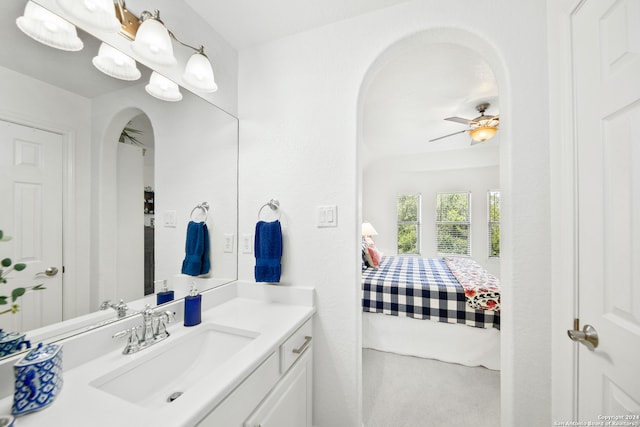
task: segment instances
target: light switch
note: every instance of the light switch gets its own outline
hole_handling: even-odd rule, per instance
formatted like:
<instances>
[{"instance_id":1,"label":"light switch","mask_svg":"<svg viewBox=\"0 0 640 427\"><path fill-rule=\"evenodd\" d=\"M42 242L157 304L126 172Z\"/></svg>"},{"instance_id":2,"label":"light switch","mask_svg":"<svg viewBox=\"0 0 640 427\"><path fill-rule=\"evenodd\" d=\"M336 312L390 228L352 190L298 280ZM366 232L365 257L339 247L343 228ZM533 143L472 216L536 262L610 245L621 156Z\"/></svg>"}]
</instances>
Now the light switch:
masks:
<instances>
[{"instance_id":1,"label":"light switch","mask_svg":"<svg viewBox=\"0 0 640 427\"><path fill-rule=\"evenodd\" d=\"M318 206L317 209L318 218L317 227L337 227L337 205L328 205L326 206Z\"/></svg>"},{"instance_id":2,"label":"light switch","mask_svg":"<svg viewBox=\"0 0 640 427\"><path fill-rule=\"evenodd\" d=\"M224 234L224 252L227 253L232 253L233 251L234 234Z\"/></svg>"},{"instance_id":3,"label":"light switch","mask_svg":"<svg viewBox=\"0 0 640 427\"><path fill-rule=\"evenodd\" d=\"M252 234L247 233L242 235L242 252L246 254L250 254L252 253L253 245L253 238Z\"/></svg>"},{"instance_id":4,"label":"light switch","mask_svg":"<svg viewBox=\"0 0 640 427\"><path fill-rule=\"evenodd\" d=\"M170 211L165 211L163 215L163 221L164 227L171 227L175 228L177 224L177 215L175 210L168 210Z\"/></svg>"}]
</instances>

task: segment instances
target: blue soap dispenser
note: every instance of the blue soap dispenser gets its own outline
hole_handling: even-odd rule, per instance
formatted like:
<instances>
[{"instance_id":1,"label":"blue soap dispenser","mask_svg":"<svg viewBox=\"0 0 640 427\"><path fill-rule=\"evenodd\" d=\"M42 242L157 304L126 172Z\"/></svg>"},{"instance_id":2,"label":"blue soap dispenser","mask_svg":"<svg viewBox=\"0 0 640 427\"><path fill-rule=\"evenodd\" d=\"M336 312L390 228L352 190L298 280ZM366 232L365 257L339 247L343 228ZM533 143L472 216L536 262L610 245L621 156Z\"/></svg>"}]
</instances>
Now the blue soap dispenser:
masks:
<instances>
[{"instance_id":1,"label":"blue soap dispenser","mask_svg":"<svg viewBox=\"0 0 640 427\"><path fill-rule=\"evenodd\" d=\"M196 288L195 283L193 283L189 295L184 298L185 303L184 310L184 326L193 326L197 325L201 323L201 304L202 296L198 292Z\"/></svg>"},{"instance_id":2,"label":"blue soap dispenser","mask_svg":"<svg viewBox=\"0 0 640 427\"><path fill-rule=\"evenodd\" d=\"M167 284L167 280L166 279L159 281L155 281L158 282L162 282L162 287L161 291L156 294L157 298L157 305L163 304L167 302L175 300L174 299L174 291L172 290L168 290Z\"/></svg>"}]
</instances>

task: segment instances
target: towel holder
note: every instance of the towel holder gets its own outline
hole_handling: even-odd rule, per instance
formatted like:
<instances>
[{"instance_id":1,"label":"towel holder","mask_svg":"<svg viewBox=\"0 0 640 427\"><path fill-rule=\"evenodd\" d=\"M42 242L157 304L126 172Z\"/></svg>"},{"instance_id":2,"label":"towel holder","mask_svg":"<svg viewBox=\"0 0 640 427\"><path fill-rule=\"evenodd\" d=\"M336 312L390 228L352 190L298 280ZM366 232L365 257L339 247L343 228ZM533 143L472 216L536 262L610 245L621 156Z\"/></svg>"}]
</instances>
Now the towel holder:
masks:
<instances>
[{"instance_id":1,"label":"towel holder","mask_svg":"<svg viewBox=\"0 0 640 427\"><path fill-rule=\"evenodd\" d=\"M278 211L278 218L279 220L281 216L281 212L279 211L280 203L277 199L272 199L263 205L262 205L258 212L258 218L260 221L262 211L265 207L269 207L273 212Z\"/></svg>"},{"instance_id":2,"label":"towel holder","mask_svg":"<svg viewBox=\"0 0 640 427\"><path fill-rule=\"evenodd\" d=\"M199 209L203 212L204 216L204 222L206 222L207 221L208 213L210 206L206 201L195 206L192 210L190 214L190 219L192 219L194 212Z\"/></svg>"}]
</instances>

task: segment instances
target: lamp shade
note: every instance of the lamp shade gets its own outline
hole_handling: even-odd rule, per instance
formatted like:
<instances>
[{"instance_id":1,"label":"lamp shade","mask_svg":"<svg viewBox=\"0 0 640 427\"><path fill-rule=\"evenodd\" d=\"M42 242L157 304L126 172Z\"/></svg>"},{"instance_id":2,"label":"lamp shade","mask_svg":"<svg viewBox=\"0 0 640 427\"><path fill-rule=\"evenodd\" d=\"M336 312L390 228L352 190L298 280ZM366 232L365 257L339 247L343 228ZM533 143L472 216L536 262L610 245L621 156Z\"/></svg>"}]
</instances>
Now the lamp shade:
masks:
<instances>
[{"instance_id":1,"label":"lamp shade","mask_svg":"<svg viewBox=\"0 0 640 427\"><path fill-rule=\"evenodd\" d=\"M93 65L102 72L112 77L123 80L132 81L139 79L141 76L141 72L136 68L136 63L133 59L107 44L101 43L98 54L92 61Z\"/></svg>"},{"instance_id":2,"label":"lamp shade","mask_svg":"<svg viewBox=\"0 0 640 427\"><path fill-rule=\"evenodd\" d=\"M137 31L135 39L131 44L132 50L143 58L156 64L165 65L172 65L177 62L174 56L172 42L167 29L158 19L152 17L144 20Z\"/></svg>"},{"instance_id":3,"label":"lamp shade","mask_svg":"<svg viewBox=\"0 0 640 427\"><path fill-rule=\"evenodd\" d=\"M120 30L121 25L116 17L113 0L57 0L58 5L66 12L78 20L82 24L88 25L88 29L96 29L107 32L115 33Z\"/></svg>"},{"instance_id":4,"label":"lamp shade","mask_svg":"<svg viewBox=\"0 0 640 427\"><path fill-rule=\"evenodd\" d=\"M25 5L24 15L16 19L16 24L20 30L35 40L48 46L62 50L69 51L80 51L83 47L83 42L77 35L75 26L41 6L30 1Z\"/></svg>"},{"instance_id":5,"label":"lamp shade","mask_svg":"<svg viewBox=\"0 0 640 427\"><path fill-rule=\"evenodd\" d=\"M154 71L151 73L149 84L145 86L145 90L151 95L157 98L165 101L176 102L182 100L182 94L180 93L178 85L174 82L159 74Z\"/></svg>"},{"instance_id":6,"label":"lamp shade","mask_svg":"<svg viewBox=\"0 0 640 427\"><path fill-rule=\"evenodd\" d=\"M362 222L362 231L361 229L362 236L373 236L378 235L377 231L375 229L372 225L372 224L368 222L364 222L363 224Z\"/></svg>"},{"instance_id":7,"label":"lamp shade","mask_svg":"<svg viewBox=\"0 0 640 427\"><path fill-rule=\"evenodd\" d=\"M200 52L196 52L191 56L186 65L183 77L184 81L195 88L203 92L211 93L217 90L217 84L215 83L213 71L211 64L206 56Z\"/></svg>"},{"instance_id":8,"label":"lamp shade","mask_svg":"<svg viewBox=\"0 0 640 427\"><path fill-rule=\"evenodd\" d=\"M495 135L497 131L497 127L489 126L481 126L473 129L469 131L471 139L475 141L483 142L491 138Z\"/></svg>"}]
</instances>

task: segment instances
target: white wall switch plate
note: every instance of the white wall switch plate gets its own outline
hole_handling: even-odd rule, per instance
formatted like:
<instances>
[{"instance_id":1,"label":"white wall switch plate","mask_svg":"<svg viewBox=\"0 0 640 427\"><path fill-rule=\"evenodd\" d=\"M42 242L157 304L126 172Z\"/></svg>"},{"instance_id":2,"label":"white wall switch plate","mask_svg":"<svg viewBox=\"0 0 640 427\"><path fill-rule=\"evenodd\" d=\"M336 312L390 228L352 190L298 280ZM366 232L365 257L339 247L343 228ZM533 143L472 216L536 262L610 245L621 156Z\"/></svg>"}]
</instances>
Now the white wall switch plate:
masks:
<instances>
[{"instance_id":1,"label":"white wall switch plate","mask_svg":"<svg viewBox=\"0 0 640 427\"><path fill-rule=\"evenodd\" d=\"M317 206L317 227L337 227L337 205L328 205L324 206Z\"/></svg>"},{"instance_id":2,"label":"white wall switch plate","mask_svg":"<svg viewBox=\"0 0 640 427\"><path fill-rule=\"evenodd\" d=\"M224 252L227 253L231 253L233 252L234 234L224 234Z\"/></svg>"},{"instance_id":3,"label":"white wall switch plate","mask_svg":"<svg viewBox=\"0 0 640 427\"><path fill-rule=\"evenodd\" d=\"M175 210L168 210L170 211L165 211L163 215L163 221L164 227L171 227L175 228L177 225L177 215Z\"/></svg>"},{"instance_id":4,"label":"white wall switch plate","mask_svg":"<svg viewBox=\"0 0 640 427\"><path fill-rule=\"evenodd\" d=\"M253 235L249 233L246 233L242 235L242 252L246 254L251 254L253 251Z\"/></svg>"}]
</instances>

